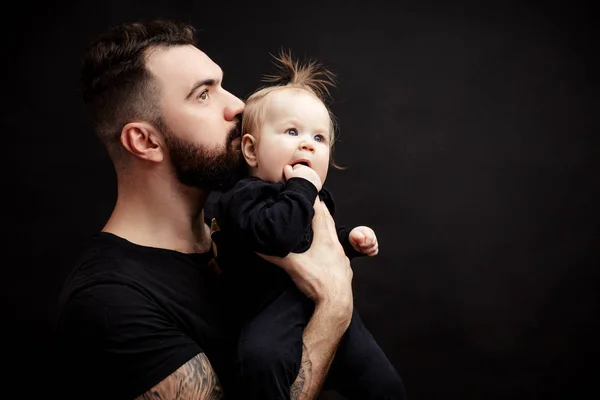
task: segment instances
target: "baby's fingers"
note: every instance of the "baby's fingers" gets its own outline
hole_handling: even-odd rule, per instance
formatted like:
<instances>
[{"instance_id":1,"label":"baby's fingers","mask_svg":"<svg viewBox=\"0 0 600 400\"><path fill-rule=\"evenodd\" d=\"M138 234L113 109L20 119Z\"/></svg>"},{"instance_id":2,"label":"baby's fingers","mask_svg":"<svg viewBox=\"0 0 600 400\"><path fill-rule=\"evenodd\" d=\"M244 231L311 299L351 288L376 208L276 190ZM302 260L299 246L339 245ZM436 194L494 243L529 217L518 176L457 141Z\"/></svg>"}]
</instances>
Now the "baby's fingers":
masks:
<instances>
[{"instance_id":1,"label":"baby's fingers","mask_svg":"<svg viewBox=\"0 0 600 400\"><path fill-rule=\"evenodd\" d=\"M372 232L368 233L364 233L363 231L365 238L363 242L363 246L368 247L369 247L373 246L377 244L377 241L375 236Z\"/></svg>"}]
</instances>

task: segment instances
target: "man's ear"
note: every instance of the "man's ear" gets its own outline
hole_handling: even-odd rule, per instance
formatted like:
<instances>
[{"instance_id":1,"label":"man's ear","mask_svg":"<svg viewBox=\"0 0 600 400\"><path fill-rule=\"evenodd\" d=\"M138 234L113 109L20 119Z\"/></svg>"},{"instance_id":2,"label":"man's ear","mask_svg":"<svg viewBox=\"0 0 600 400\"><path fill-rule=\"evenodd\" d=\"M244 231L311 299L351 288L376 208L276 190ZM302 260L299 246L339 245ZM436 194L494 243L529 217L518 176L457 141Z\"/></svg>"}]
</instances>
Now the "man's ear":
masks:
<instances>
[{"instance_id":1,"label":"man's ear","mask_svg":"<svg viewBox=\"0 0 600 400\"><path fill-rule=\"evenodd\" d=\"M256 151L257 139L250 134L245 134L242 138L241 149L247 163L250 167L255 168L258 164L257 160Z\"/></svg>"},{"instance_id":2,"label":"man's ear","mask_svg":"<svg viewBox=\"0 0 600 400\"><path fill-rule=\"evenodd\" d=\"M137 121L126 124L122 129L120 139L123 146L127 151L140 158L155 162L159 162L163 160L164 156L164 148L161 143L159 133L154 127L154 126L146 122L141 122Z\"/></svg>"}]
</instances>

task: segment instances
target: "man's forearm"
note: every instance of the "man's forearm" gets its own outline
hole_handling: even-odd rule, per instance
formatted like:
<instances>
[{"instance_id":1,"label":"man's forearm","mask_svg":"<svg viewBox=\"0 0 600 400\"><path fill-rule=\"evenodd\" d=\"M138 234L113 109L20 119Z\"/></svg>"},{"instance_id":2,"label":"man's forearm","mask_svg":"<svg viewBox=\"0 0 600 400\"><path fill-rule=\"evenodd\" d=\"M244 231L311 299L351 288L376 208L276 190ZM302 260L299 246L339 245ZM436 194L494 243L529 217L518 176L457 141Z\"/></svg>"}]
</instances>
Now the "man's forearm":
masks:
<instances>
[{"instance_id":1,"label":"man's forearm","mask_svg":"<svg viewBox=\"0 0 600 400\"><path fill-rule=\"evenodd\" d=\"M329 310L324 307L317 306L310 321L304 330L303 341L302 359L298 376L290 388L290 399L295 400L311 400L316 399L321 390L334 357L340 340L348 326L352 311L348 314L339 314L334 318Z\"/></svg>"}]
</instances>

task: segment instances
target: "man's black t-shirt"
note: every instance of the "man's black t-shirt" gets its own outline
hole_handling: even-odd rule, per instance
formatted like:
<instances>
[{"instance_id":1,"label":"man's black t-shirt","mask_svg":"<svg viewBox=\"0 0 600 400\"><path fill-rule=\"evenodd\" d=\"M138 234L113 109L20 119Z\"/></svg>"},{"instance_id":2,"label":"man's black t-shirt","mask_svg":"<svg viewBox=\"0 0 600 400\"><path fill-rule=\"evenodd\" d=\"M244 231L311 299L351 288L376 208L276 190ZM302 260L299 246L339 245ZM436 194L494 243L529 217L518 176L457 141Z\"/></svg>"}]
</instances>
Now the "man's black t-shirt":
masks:
<instances>
[{"instance_id":1,"label":"man's black t-shirt","mask_svg":"<svg viewBox=\"0 0 600 400\"><path fill-rule=\"evenodd\" d=\"M216 276L208 265L213 256L212 252L200 254L186 254L170 250L141 246L109 233L98 233L91 238L62 292L57 325L59 364L67 366L62 375L64 387L73 389L71 396L78 398L134 398L153 387L199 353L204 352L219 375L227 349L223 345L223 332L219 329Z\"/></svg>"}]
</instances>

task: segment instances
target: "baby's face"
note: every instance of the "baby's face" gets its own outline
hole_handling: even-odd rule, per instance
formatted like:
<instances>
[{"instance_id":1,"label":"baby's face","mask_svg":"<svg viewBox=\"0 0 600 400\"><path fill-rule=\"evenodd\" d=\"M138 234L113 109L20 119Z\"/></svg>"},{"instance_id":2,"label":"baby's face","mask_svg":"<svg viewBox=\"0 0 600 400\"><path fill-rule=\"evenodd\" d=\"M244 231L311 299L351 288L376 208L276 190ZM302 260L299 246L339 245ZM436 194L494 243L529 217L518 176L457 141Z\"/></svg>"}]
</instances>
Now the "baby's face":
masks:
<instances>
[{"instance_id":1,"label":"baby's face","mask_svg":"<svg viewBox=\"0 0 600 400\"><path fill-rule=\"evenodd\" d=\"M276 90L266 96L264 107L265 112L263 123L259 130L256 152L258 163L254 175L266 181L275 182L284 181L283 168L287 165L293 165L297 163L304 163L314 170L319 175L321 182L325 182L329 165L330 155L330 118L327 108L318 98L305 90L292 88Z\"/></svg>"}]
</instances>

